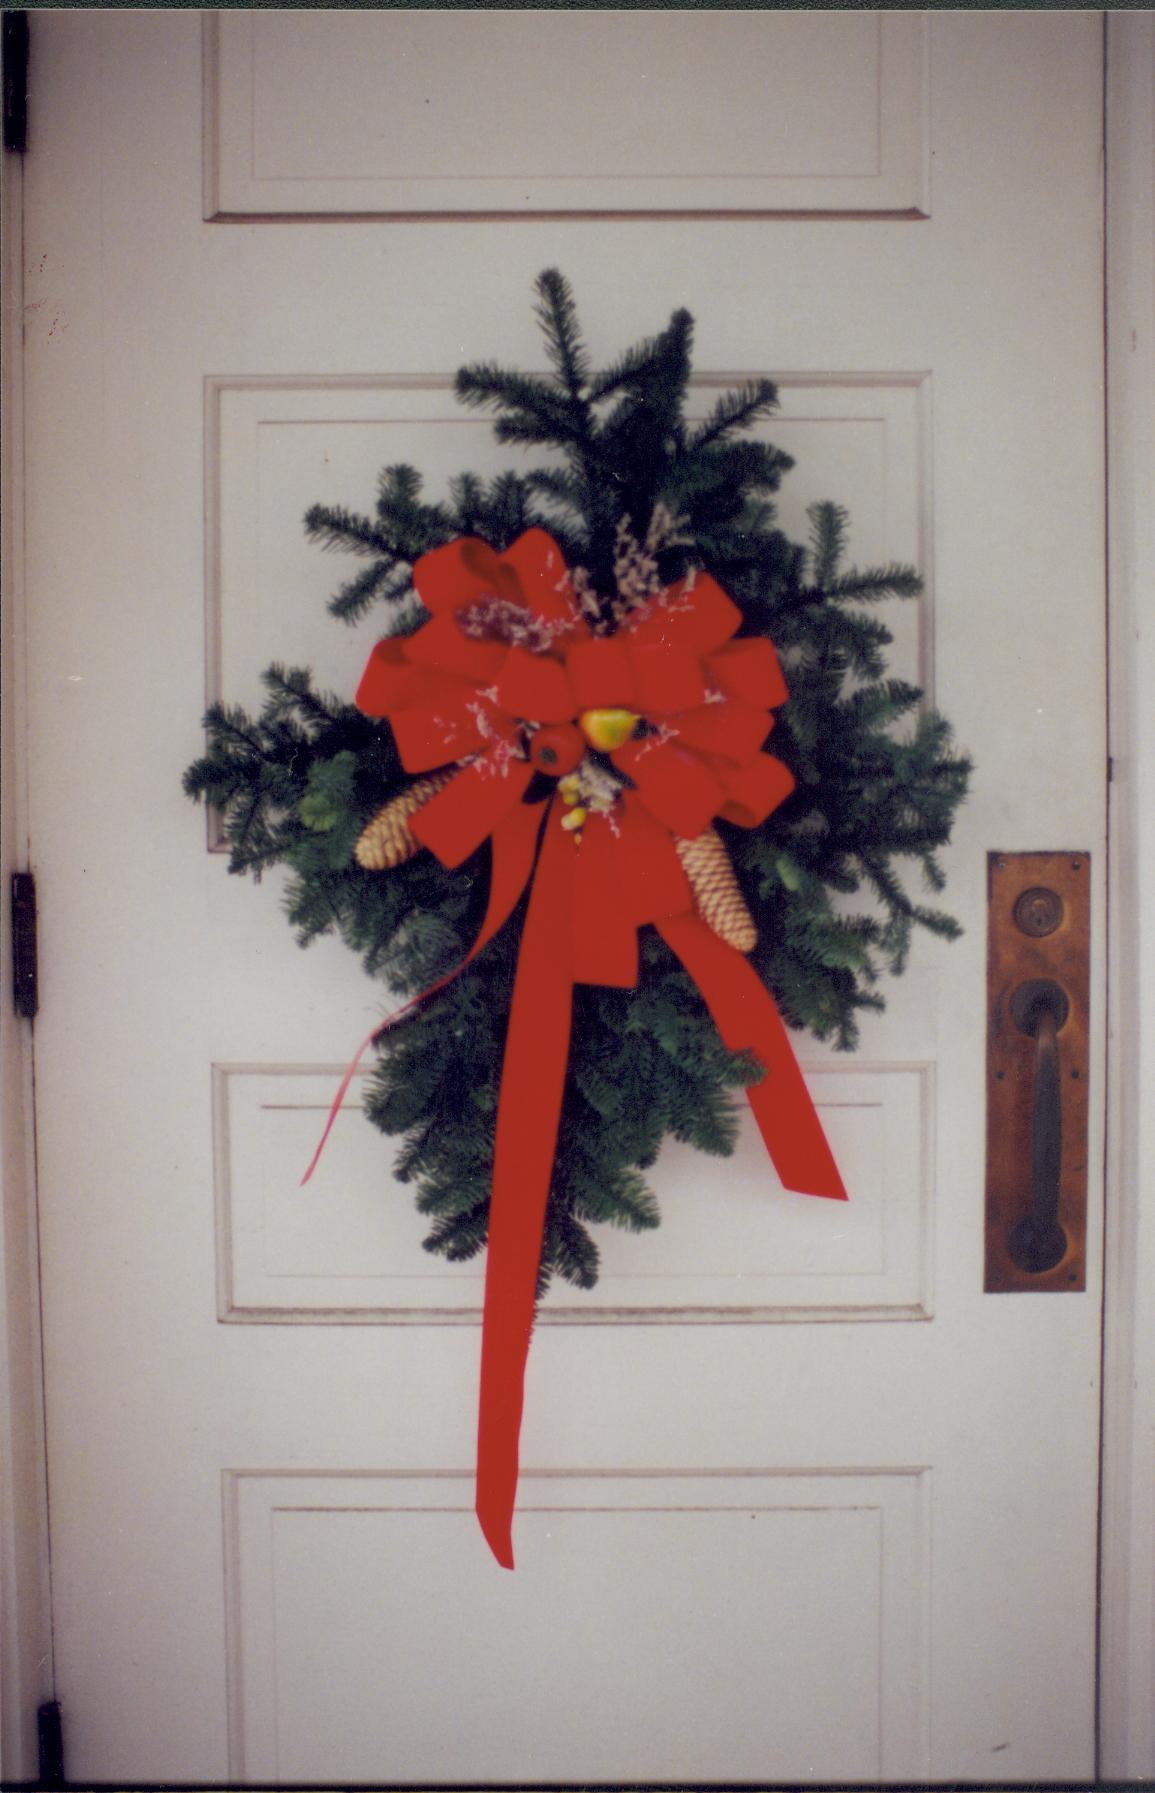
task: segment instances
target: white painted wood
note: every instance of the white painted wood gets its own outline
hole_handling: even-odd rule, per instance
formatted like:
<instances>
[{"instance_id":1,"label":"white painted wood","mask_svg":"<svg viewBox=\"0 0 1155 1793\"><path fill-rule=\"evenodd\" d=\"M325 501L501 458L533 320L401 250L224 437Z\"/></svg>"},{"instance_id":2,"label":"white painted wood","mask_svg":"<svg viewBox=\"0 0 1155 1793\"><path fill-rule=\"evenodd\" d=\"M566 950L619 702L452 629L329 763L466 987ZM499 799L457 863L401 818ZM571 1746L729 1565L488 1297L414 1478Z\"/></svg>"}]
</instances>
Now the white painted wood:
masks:
<instances>
[{"instance_id":1,"label":"white painted wood","mask_svg":"<svg viewBox=\"0 0 1155 1793\"><path fill-rule=\"evenodd\" d=\"M1111 13L1107 21L1108 440L1113 784L1112 788L1111 1055L1115 1093L1109 1142L1106 1379L1102 1553L1101 1774L1110 1781L1155 1779L1155 1345L1155 1300L1150 1269L1155 1249L1155 1120L1151 1100L1155 1046L1155 726L1155 236L1155 18Z\"/></svg>"},{"instance_id":2,"label":"white painted wood","mask_svg":"<svg viewBox=\"0 0 1155 1793\"><path fill-rule=\"evenodd\" d=\"M33 1061L31 1025L13 1013L11 943L6 896L0 935L0 1308L0 1658L0 1781L31 1780L37 1776L36 1710L52 1694L52 1667L33 1133ZM7 894L12 871L29 869L26 770L24 498L23 275L23 181L20 157L6 152L0 191L3 403L0 417L3 529L0 533L0 805L3 815L0 879Z\"/></svg>"},{"instance_id":3,"label":"white painted wood","mask_svg":"<svg viewBox=\"0 0 1155 1793\"><path fill-rule=\"evenodd\" d=\"M928 1232L933 1205L933 1077L930 1065L889 1066L831 1057L808 1061L808 1083L852 1199L848 1205L801 1206L766 1171L764 1146L751 1118L744 1118L735 1156L714 1160L668 1142L651 1176L663 1221L656 1234L603 1233L598 1288L580 1299L566 1286L552 1288L541 1309L542 1323L928 1317ZM480 1321L483 1272L481 1263L454 1265L421 1252L428 1223L415 1211L411 1190L385 1175L389 1153L359 1111L364 1074L353 1082L321 1175L304 1189L297 1186L324 1123L343 1066L215 1067L214 1080L220 1310L223 1319Z\"/></svg>"},{"instance_id":4,"label":"white painted wood","mask_svg":"<svg viewBox=\"0 0 1155 1793\"><path fill-rule=\"evenodd\" d=\"M616 11L583 9L512 16L498 11L293 13L225 11L206 20L206 217L291 214L325 216L628 212L918 213L927 210L925 18L918 14Z\"/></svg>"},{"instance_id":5,"label":"white painted wood","mask_svg":"<svg viewBox=\"0 0 1155 1793\"><path fill-rule=\"evenodd\" d=\"M372 1781L384 1729L395 1773L402 1781L636 1782L706 1779L724 1750L743 1780L823 1781L870 1776L884 1782L916 1780L926 1773L929 1720L929 1476L916 1469L881 1472L686 1475L526 1473L522 1526L534 1543L535 1572L498 1578L488 1573L473 1547L472 1489L467 1477L232 1474L224 1484L229 1557L231 1780L279 1783L286 1776ZM410 1695L414 1683L445 1690L453 1721L438 1724ZM809 1714L818 1706L826 1719L817 1737Z\"/></svg>"},{"instance_id":6,"label":"white painted wood","mask_svg":"<svg viewBox=\"0 0 1155 1793\"><path fill-rule=\"evenodd\" d=\"M446 379L465 357L538 363L527 298L536 271L554 261L572 271L596 356L608 356L684 302L699 319L697 362L706 369L784 368L885 391L905 373L930 431L901 490L933 496L936 694L978 756L977 786L949 856L950 898L969 930L955 948L923 942L886 1015L867 1027L860 1064L934 1067L933 1319L914 1324L541 1326L531 1360L523 1457L537 1472L870 1475L925 1468L929 1516L930 1751L911 1713L897 1746L928 1780L1081 1780L1092 1773L1101 1207L1094 1191L1087 1295L984 1298L981 1287L984 856L989 847L1079 846L1095 865L1094 1015L1103 1017L1103 543L1098 21L1084 14L935 14L930 21L936 212L932 221L520 221L202 226L199 21L176 12L38 14L42 153L30 169L29 460L42 474L29 499L31 801L47 939L38 1085L58 1663L74 1778L120 1782L228 1780L221 1473L469 1475L475 1422L476 1328L218 1324L211 1066L341 1063L380 999L334 942L299 954L279 916L280 889L229 880L179 791L179 772L195 751L206 654L203 483L206 378L219 383L222 413L248 382L328 384L345 442L355 393ZM471 1612L483 1652L500 1653L491 1604L549 1578L545 1540L531 1519L510 1591L480 1555L469 1569L487 1591ZM804 1697L790 1714L792 1748L810 1726L814 1759L828 1761L829 1708ZM292 1520L283 1583L289 1604L323 1594L307 1574ZM791 1572L816 1597L831 1585L823 1551L803 1549ZM869 1676L890 1618L884 1601L847 1674ZM280 1645L295 1686L310 1673L309 1638L290 1625ZM708 1779L739 1779L746 1744L728 1728ZM1091 1163L1102 1162L1103 1044L1095 1039ZM279 1738L286 1781L312 1747L288 1721ZM878 1779L876 1739L863 1729L859 1758L839 1778ZM246 521L221 535L223 579L235 543L273 540ZM435 1723L442 1705L415 1676L402 1698ZM391 1760L388 1715L376 1714L373 1780ZM240 1677L233 1718L259 1726L262 1706ZM348 1579L363 1556L341 1554L342 1518L323 1546ZM294 570L280 600L288 633L304 601ZM336 567L319 559L307 598L319 610ZM423 1651L433 1647L414 1596L405 1613ZM734 1555L720 1544L710 1571L734 1586ZM348 1640L368 1674L376 1632ZM847 1586L857 1613L868 1585L856 1563ZM561 1515L567 1553L586 1520ZM226 620L256 600L233 585Z\"/></svg>"}]
</instances>

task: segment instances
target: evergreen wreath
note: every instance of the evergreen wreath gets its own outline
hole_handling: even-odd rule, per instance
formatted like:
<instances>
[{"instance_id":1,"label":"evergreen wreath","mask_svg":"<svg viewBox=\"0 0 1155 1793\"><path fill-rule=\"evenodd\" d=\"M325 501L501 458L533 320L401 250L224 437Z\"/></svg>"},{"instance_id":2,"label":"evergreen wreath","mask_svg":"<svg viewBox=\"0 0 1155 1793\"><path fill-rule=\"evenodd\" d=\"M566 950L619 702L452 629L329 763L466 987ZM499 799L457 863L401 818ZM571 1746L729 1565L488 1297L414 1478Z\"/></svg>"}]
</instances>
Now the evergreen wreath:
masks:
<instances>
[{"instance_id":1,"label":"evergreen wreath","mask_svg":"<svg viewBox=\"0 0 1155 1793\"><path fill-rule=\"evenodd\" d=\"M411 582L415 562L464 535L503 553L529 530L545 529L561 551L594 634L610 634L633 604L698 572L709 574L742 611L742 638L767 637L779 651L790 696L778 712L771 748L793 777L793 792L756 828L720 820L681 855L704 919L750 959L787 1022L845 1050L857 1044L859 1011L882 1009L881 974L902 972L915 926L950 939L960 931L953 917L910 896L897 868L909 861L933 894L944 887L936 850L946 843L971 772L942 716L921 706L918 687L887 675L888 628L869 608L881 599L918 597L922 582L908 565L843 570L847 515L831 502L812 506L810 546L792 544L777 526L772 498L792 459L747 432L777 407L774 383L757 379L721 396L703 423L685 421L693 322L685 310L603 372L592 371L568 282L552 269L536 281L536 307L552 372L544 377L481 362L458 372L455 393L465 405L495 413L498 441L552 452L550 464L484 481L467 472L451 480L446 500L428 501L412 466L385 468L373 518L318 504L305 517L307 535L323 547L356 552L367 564L331 598L330 613L352 625L380 604L389 637L407 637L429 620ZM342 698L316 691L309 670L272 664L262 677L268 696L259 717L219 702L206 713L207 752L186 770L185 791L221 812L234 874L288 867L286 911L302 945L335 930L391 992L411 998L461 963L481 924L490 879L488 845L451 870L416 845L408 821L444 780L405 772L391 729ZM649 1230L660 1217L645 1176L667 1133L715 1155L733 1150L737 1123L733 1092L760 1079L760 1063L725 1047L696 987L655 928L644 928L637 989L578 983L563 1107L541 1245L539 1295L554 1273L585 1289L597 1282L598 1254L590 1222ZM415 1184L418 1209L431 1220L425 1248L454 1261L472 1258L486 1242L503 1043L526 904L463 971L380 1040L365 1111L383 1133L403 1136L392 1176ZM599 797L588 781L565 796L579 820ZM595 774L611 762L596 750L585 763Z\"/></svg>"}]
</instances>

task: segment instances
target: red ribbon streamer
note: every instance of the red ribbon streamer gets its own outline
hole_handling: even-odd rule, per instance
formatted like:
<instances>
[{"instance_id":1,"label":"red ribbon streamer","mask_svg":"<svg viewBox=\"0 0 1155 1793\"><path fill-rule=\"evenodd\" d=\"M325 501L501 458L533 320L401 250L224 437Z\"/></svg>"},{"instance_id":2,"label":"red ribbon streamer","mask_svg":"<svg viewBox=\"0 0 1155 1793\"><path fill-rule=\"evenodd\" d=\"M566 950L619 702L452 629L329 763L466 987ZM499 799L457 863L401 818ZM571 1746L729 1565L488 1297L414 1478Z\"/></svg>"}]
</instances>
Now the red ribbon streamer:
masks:
<instances>
[{"instance_id":1,"label":"red ribbon streamer","mask_svg":"<svg viewBox=\"0 0 1155 1793\"><path fill-rule=\"evenodd\" d=\"M503 556L468 538L428 553L414 568L414 583L433 619L410 637L378 643L356 695L363 712L389 719L403 764L415 773L474 755L412 819L412 833L446 865L459 865L488 837L494 864L488 908L479 937L461 965L372 1031L345 1076L304 1182L311 1176L357 1064L368 1045L461 973L507 920L528 885L530 894L513 989L498 1104L484 1299L477 1461L476 1515L497 1562L510 1570L525 1373L569 1054L575 981L632 989L638 977L638 929L654 923L698 988L727 1047L754 1052L766 1073L746 1094L780 1179L797 1192L846 1200L846 1193L774 1002L749 962L699 919L673 840L698 835L717 814L744 827L757 826L794 786L788 768L761 748L787 692L772 644L764 640L732 640L742 614L708 574L690 575L629 616L613 637L594 637L576 610L562 554L544 531L529 530ZM609 756L631 782L609 816L592 814L577 837L562 828L563 805L523 802L532 775L521 736L526 722L569 724L584 711L617 705L643 712L651 730ZM476 604L505 604L545 628L533 651L463 632L457 615Z\"/></svg>"},{"instance_id":2,"label":"red ribbon streamer","mask_svg":"<svg viewBox=\"0 0 1155 1793\"><path fill-rule=\"evenodd\" d=\"M512 1522L517 1488L524 1377L532 1329L545 1214L552 1175L570 1045L573 980L570 948L574 845L561 829L556 799L550 806L521 943L507 1034L498 1111L488 1239L482 1339L477 1467L476 1514L498 1564L513 1569Z\"/></svg>"},{"instance_id":3,"label":"red ribbon streamer","mask_svg":"<svg viewBox=\"0 0 1155 1793\"><path fill-rule=\"evenodd\" d=\"M591 911L576 901L586 863L599 866L595 854L618 873L604 884L629 896L627 863L638 846L653 865L653 842L630 828L588 827L580 851L561 829L557 799L550 804L519 955L501 1079L489 1227L483 1324L476 1508L481 1527L499 1565L513 1569L512 1522L516 1497L524 1381L535 1308L536 1283L570 1047L575 941L580 940ZM846 1193L773 1000L746 959L690 912L663 917L648 915L696 983L726 1043L733 1050L753 1050L766 1067L766 1077L746 1094L783 1185L798 1192L846 1200ZM635 984L636 955L632 975L592 980ZM638 923L629 921L632 945Z\"/></svg>"},{"instance_id":4,"label":"red ribbon streamer","mask_svg":"<svg viewBox=\"0 0 1155 1793\"><path fill-rule=\"evenodd\" d=\"M746 1096L780 1180L788 1190L846 1201L846 1191L776 1006L748 960L721 939L695 915L688 914L655 924L701 992L725 1044L733 1051L753 1051L767 1070L762 1080L746 1089Z\"/></svg>"}]
</instances>

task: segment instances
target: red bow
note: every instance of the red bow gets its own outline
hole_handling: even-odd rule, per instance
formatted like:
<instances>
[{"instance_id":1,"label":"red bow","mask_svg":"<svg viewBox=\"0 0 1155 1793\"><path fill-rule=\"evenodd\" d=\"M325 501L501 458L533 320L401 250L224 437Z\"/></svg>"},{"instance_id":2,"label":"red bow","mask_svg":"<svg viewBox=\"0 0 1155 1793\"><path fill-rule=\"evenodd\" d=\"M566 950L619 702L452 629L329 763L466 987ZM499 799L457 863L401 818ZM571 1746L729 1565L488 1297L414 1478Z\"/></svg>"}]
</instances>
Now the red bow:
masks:
<instances>
[{"instance_id":1,"label":"red bow","mask_svg":"<svg viewBox=\"0 0 1155 1793\"><path fill-rule=\"evenodd\" d=\"M774 1004L749 962L700 920L674 841L697 837L717 815L747 828L759 825L794 786L788 769L761 749L787 692L772 644L764 639L733 640L742 614L708 574L690 574L625 614L615 635L597 635L583 618L562 554L546 532L533 528L501 556L478 539L462 538L419 559L412 580L432 618L409 637L384 639L372 651L355 699L363 713L389 720L403 765L414 775L457 762L458 773L411 820L412 833L447 866L457 866L488 838L494 854L489 909L471 959L509 916L528 884L530 893L511 1006L497 1119L484 1306L477 1474L477 1516L498 1562L510 1568L524 1374L534 1314L535 1288L567 1068L574 983L636 986L639 927L653 923L696 983L728 1047L754 1051L767 1071L747 1095L781 1182L796 1191L845 1199L844 1188ZM555 790L539 802L523 802L536 770L575 766L608 711L629 734L607 753L622 780L604 776L589 809Z\"/></svg>"}]
</instances>

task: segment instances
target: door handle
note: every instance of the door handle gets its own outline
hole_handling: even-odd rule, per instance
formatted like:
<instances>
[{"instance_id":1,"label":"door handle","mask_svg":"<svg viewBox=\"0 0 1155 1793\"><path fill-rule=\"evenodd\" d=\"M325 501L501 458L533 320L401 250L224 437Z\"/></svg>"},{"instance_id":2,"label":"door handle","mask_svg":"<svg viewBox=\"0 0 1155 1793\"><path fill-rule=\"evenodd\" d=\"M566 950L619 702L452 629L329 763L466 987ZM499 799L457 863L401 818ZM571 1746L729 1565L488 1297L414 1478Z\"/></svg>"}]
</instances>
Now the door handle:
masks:
<instances>
[{"instance_id":1,"label":"door handle","mask_svg":"<svg viewBox=\"0 0 1155 1793\"><path fill-rule=\"evenodd\" d=\"M1035 1038L1031 1124L1030 1211L1012 1224L1007 1241L1011 1258L1021 1270L1036 1275L1056 1267L1067 1251L1067 1236L1058 1219L1062 1160L1062 1091L1059 1034L1067 1019L1070 1006L1061 985L1050 979L1031 979L1018 986L1011 1000L1011 1015L1020 1031Z\"/></svg>"},{"instance_id":2,"label":"door handle","mask_svg":"<svg viewBox=\"0 0 1155 1793\"><path fill-rule=\"evenodd\" d=\"M984 1289L989 1293L1069 1293L1085 1289L1088 1175L1089 1005L1091 866L1087 853L1077 852L993 852L988 855L986 1143Z\"/></svg>"}]
</instances>

